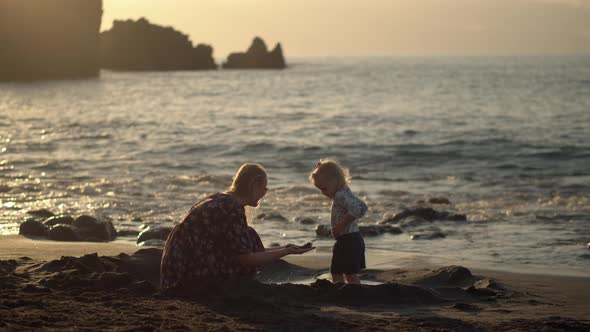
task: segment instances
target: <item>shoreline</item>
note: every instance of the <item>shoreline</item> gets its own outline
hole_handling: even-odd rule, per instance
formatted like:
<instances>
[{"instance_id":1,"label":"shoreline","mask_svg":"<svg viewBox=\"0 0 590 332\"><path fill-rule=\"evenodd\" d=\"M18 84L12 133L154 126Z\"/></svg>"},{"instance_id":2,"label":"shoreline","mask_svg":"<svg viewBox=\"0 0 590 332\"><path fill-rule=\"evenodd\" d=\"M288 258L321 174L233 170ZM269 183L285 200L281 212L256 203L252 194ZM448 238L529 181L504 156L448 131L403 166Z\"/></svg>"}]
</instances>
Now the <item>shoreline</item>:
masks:
<instances>
[{"instance_id":1,"label":"shoreline","mask_svg":"<svg viewBox=\"0 0 590 332\"><path fill-rule=\"evenodd\" d=\"M136 246L132 240L119 239L111 242L67 242L30 238L20 235L5 235L0 237L0 260L17 259L23 256L42 261L58 259L63 256L71 256L76 257L96 252L100 256L113 256L121 253L132 254L138 250L152 247ZM455 265L459 263L456 259L440 256L401 251L389 251L381 249L367 249L367 269L372 270L379 269L379 270L429 267ZM472 260L461 260L459 264L475 271L484 271L488 273L502 273L556 277L590 278L590 271L585 271L570 269L553 270L549 267L530 265L498 264L489 264ZM318 270L329 269L331 256L331 247L318 247L317 249L303 255L292 255L284 258L287 262Z\"/></svg>"}]
</instances>

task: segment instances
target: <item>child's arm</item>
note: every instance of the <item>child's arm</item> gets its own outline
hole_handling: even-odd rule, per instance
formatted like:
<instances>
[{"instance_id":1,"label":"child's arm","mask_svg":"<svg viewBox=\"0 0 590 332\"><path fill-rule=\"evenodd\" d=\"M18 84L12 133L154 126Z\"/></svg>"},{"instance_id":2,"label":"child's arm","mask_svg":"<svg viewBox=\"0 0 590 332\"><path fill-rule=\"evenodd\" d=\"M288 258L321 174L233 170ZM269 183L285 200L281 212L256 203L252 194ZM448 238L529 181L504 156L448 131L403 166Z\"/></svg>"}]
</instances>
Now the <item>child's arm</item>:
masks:
<instances>
[{"instance_id":1,"label":"child's arm","mask_svg":"<svg viewBox=\"0 0 590 332\"><path fill-rule=\"evenodd\" d=\"M357 219L359 219L363 217L366 213L368 211L368 207L364 201L359 198L355 196L348 196L348 195L344 197L344 203L345 207L349 214L353 216Z\"/></svg>"},{"instance_id":2,"label":"child's arm","mask_svg":"<svg viewBox=\"0 0 590 332\"><path fill-rule=\"evenodd\" d=\"M355 220L358 218L349 213L346 213L335 226L332 230L333 235L335 238L342 234L347 227Z\"/></svg>"},{"instance_id":3,"label":"child's arm","mask_svg":"<svg viewBox=\"0 0 590 332\"><path fill-rule=\"evenodd\" d=\"M349 225L353 223L357 219L361 219L366 213L369 207L362 200L355 196L349 195L343 195L337 198L341 205L345 208L347 212L335 226L332 231L334 237L341 235Z\"/></svg>"}]
</instances>

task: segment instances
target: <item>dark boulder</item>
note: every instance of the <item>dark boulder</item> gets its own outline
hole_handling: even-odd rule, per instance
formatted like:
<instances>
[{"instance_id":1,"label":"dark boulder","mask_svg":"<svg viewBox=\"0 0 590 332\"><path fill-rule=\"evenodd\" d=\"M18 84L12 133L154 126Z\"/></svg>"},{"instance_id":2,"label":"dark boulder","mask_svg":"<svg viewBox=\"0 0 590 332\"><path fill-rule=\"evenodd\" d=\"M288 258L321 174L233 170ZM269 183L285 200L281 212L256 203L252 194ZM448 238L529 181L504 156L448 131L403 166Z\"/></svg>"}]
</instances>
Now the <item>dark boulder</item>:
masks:
<instances>
[{"instance_id":1,"label":"dark boulder","mask_svg":"<svg viewBox=\"0 0 590 332\"><path fill-rule=\"evenodd\" d=\"M102 68L116 70L139 71L197 70L202 69L216 69L217 67L212 56L213 50L209 45L200 44L194 47L188 36L170 27L165 27L153 24L144 18L140 18L136 21L130 20L115 20L110 30L102 32L100 36Z\"/></svg>"},{"instance_id":2,"label":"dark boulder","mask_svg":"<svg viewBox=\"0 0 590 332\"><path fill-rule=\"evenodd\" d=\"M137 237L139 233L140 232L134 229L118 229L117 232L117 236L120 237L124 237L128 236Z\"/></svg>"},{"instance_id":3,"label":"dark boulder","mask_svg":"<svg viewBox=\"0 0 590 332\"><path fill-rule=\"evenodd\" d=\"M172 230L174 228L170 226L148 226L138 235L137 242L138 244L146 241L155 239L156 240L161 240L165 241Z\"/></svg>"},{"instance_id":4,"label":"dark boulder","mask_svg":"<svg viewBox=\"0 0 590 332\"><path fill-rule=\"evenodd\" d=\"M293 220L293 222L298 223L304 225L308 225L317 224L318 222L318 220L314 218L308 217L294 217Z\"/></svg>"},{"instance_id":5,"label":"dark boulder","mask_svg":"<svg viewBox=\"0 0 590 332\"><path fill-rule=\"evenodd\" d=\"M60 215L56 216L53 216L47 219L43 222L46 226L50 227L55 225L58 224L63 224L72 225L74 221L74 218L70 216L64 215Z\"/></svg>"},{"instance_id":6,"label":"dark boulder","mask_svg":"<svg viewBox=\"0 0 590 332\"><path fill-rule=\"evenodd\" d=\"M389 225L363 225L359 226L360 233L364 236L375 236L387 233L392 234L401 234L402 230L398 227Z\"/></svg>"},{"instance_id":7,"label":"dark boulder","mask_svg":"<svg viewBox=\"0 0 590 332\"><path fill-rule=\"evenodd\" d=\"M446 236L445 234L439 231L435 232L427 233L422 233L411 235L411 240L428 240L445 238Z\"/></svg>"},{"instance_id":8,"label":"dark boulder","mask_svg":"<svg viewBox=\"0 0 590 332\"><path fill-rule=\"evenodd\" d=\"M405 209L401 212L395 215L380 222L382 224L397 223L409 217L415 217L430 222L438 220L465 221L467 220L466 216L462 214L453 214L449 212L445 211L438 211L432 208L428 207L417 207L415 208Z\"/></svg>"},{"instance_id":9,"label":"dark boulder","mask_svg":"<svg viewBox=\"0 0 590 332\"><path fill-rule=\"evenodd\" d=\"M409 229L420 228L423 226L428 226L432 224L432 221L427 220L420 217L414 216L409 216L398 223L399 226L404 228L405 229ZM380 224L389 224L387 223L381 222Z\"/></svg>"},{"instance_id":10,"label":"dark boulder","mask_svg":"<svg viewBox=\"0 0 590 332\"><path fill-rule=\"evenodd\" d=\"M99 32L102 16L102 0L0 0L0 81L27 81L51 79L62 79L94 77L99 76Z\"/></svg>"},{"instance_id":11,"label":"dark boulder","mask_svg":"<svg viewBox=\"0 0 590 332\"><path fill-rule=\"evenodd\" d=\"M283 69L287 67L284 58L281 44L278 42L273 50L269 52L265 43L261 38L255 37L249 49L244 53L232 53L228 56L227 61L223 64L223 68L234 69L251 69L255 68L270 69Z\"/></svg>"},{"instance_id":12,"label":"dark boulder","mask_svg":"<svg viewBox=\"0 0 590 332\"><path fill-rule=\"evenodd\" d=\"M256 219L258 220L265 221L279 221L284 222L288 220L278 212L265 212L267 213L262 213L258 215L257 215Z\"/></svg>"},{"instance_id":13,"label":"dark boulder","mask_svg":"<svg viewBox=\"0 0 590 332\"><path fill-rule=\"evenodd\" d=\"M19 231L19 235L32 236L39 236L46 237L49 229L49 228L38 220L29 219L20 224Z\"/></svg>"},{"instance_id":14,"label":"dark boulder","mask_svg":"<svg viewBox=\"0 0 590 332\"><path fill-rule=\"evenodd\" d=\"M99 220L93 217L85 215L82 215L75 219L72 225L74 226L81 239L85 241L99 242L102 241L110 241L114 240L117 236L117 232L113 225L110 221Z\"/></svg>"},{"instance_id":15,"label":"dark boulder","mask_svg":"<svg viewBox=\"0 0 590 332\"><path fill-rule=\"evenodd\" d=\"M81 241L100 242L113 241L117 236L117 232L110 221L99 220L91 216L83 215L75 219L70 216L62 216L54 216L50 217L43 222L35 219L30 219L24 222L20 226L19 233L23 235L48 237L49 239L59 241Z\"/></svg>"},{"instance_id":16,"label":"dark boulder","mask_svg":"<svg viewBox=\"0 0 590 332\"><path fill-rule=\"evenodd\" d=\"M429 203L434 204L441 204L450 205L451 203L447 198L441 197L433 197L429 199Z\"/></svg>"},{"instance_id":17,"label":"dark boulder","mask_svg":"<svg viewBox=\"0 0 590 332\"><path fill-rule=\"evenodd\" d=\"M62 224L58 224L53 226L49 229L48 235L47 235L49 239L56 241L81 241L82 239L78 233L76 228L71 225Z\"/></svg>"}]
</instances>

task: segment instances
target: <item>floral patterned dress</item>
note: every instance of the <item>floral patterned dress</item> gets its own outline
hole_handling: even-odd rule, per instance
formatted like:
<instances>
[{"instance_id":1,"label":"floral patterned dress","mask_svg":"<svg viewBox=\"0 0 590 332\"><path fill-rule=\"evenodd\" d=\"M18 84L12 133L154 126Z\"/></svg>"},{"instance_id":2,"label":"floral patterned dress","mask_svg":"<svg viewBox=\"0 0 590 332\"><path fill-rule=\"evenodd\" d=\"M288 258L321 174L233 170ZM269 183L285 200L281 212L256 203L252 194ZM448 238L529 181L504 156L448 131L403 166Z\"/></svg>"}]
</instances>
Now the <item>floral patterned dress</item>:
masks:
<instances>
[{"instance_id":1,"label":"floral patterned dress","mask_svg":"<svg viewBox=\"0 0 590 332\"><path fill-rule=\"evenodd\" d=\"M192 206L170 233L167 239L161 262L161 287L170 287L185 279L205 278L212 277L217 278L252 275L256 270L255 268L243 266L236 260L238 255L256 252L265 250L263 244L255 230L247 225L244 207L232 196L222 193L215 193Z\"/></svg>"}]
</instances>

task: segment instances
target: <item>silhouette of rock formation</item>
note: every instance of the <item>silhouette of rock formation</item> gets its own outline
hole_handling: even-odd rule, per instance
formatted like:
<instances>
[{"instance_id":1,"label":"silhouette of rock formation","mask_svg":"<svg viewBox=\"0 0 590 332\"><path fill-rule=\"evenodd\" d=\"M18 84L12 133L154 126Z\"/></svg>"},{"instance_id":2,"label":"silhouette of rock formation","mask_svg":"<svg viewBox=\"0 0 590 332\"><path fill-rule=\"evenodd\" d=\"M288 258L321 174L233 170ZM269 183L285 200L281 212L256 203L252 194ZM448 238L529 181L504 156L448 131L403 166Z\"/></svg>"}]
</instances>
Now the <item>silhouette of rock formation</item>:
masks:
<instances>
[{"instance_id":1,"label":"silhouette of rock formation","mask_svg":"<svg viewBox=\"0 0 590 332\"><path fill-rule=\"evenodd\" d=\"M286 65L281 45L279 42L273 50L269 52L265 43L261 38L255 37L247 52L243 53L232 53L228 56L227 60L223 65L224 68L246 69L253 68L280 69L286 68Z\"/></svg>"},{"instance_id":2,"label":"silhouette of rock formation","mask_svg":"<svg viewBox=\"0 0 590 332\"><path fill-rule=\"evenodd\" d=\"M0 81L11 81L77 78L99 76L99 32L102 16L102 0L0 0Z\"/></svg>"},{"instance_id":3,"label":"silhouette of rock formation","mask_svg":"<svg viewBox=\"0 0 590 332\"><path fill-rule=\"evenodd\" d=\"M212 56L213 50L211 46L202 44L193 47L192 43L188 36L170 27L164 27L152 24L144 18L135 21L131 20L124 21L115 20L113 26L110 30L101 33L100 39L101 43L101 56L102 68L117 70L146 71L151 70L157 71L176 70L217 69L217 67Z\"/></svg>"},{"instance_id":4,"label":"silhouette of rock formation","mask_svg":"<svg viewBox=\"0 0 590 332\"><path fill-rule=\"evenodd\" d=\"M42 222L34 218L27 220L20 225L19 234L27 236L44 237L57 241L83 241L102 242L114 240L118 234L111 221L98 219L91 216L85 215L80 216L75 219L72 216L62 215L60 216L53 216Z\"/></svg>"}]
</instances>

